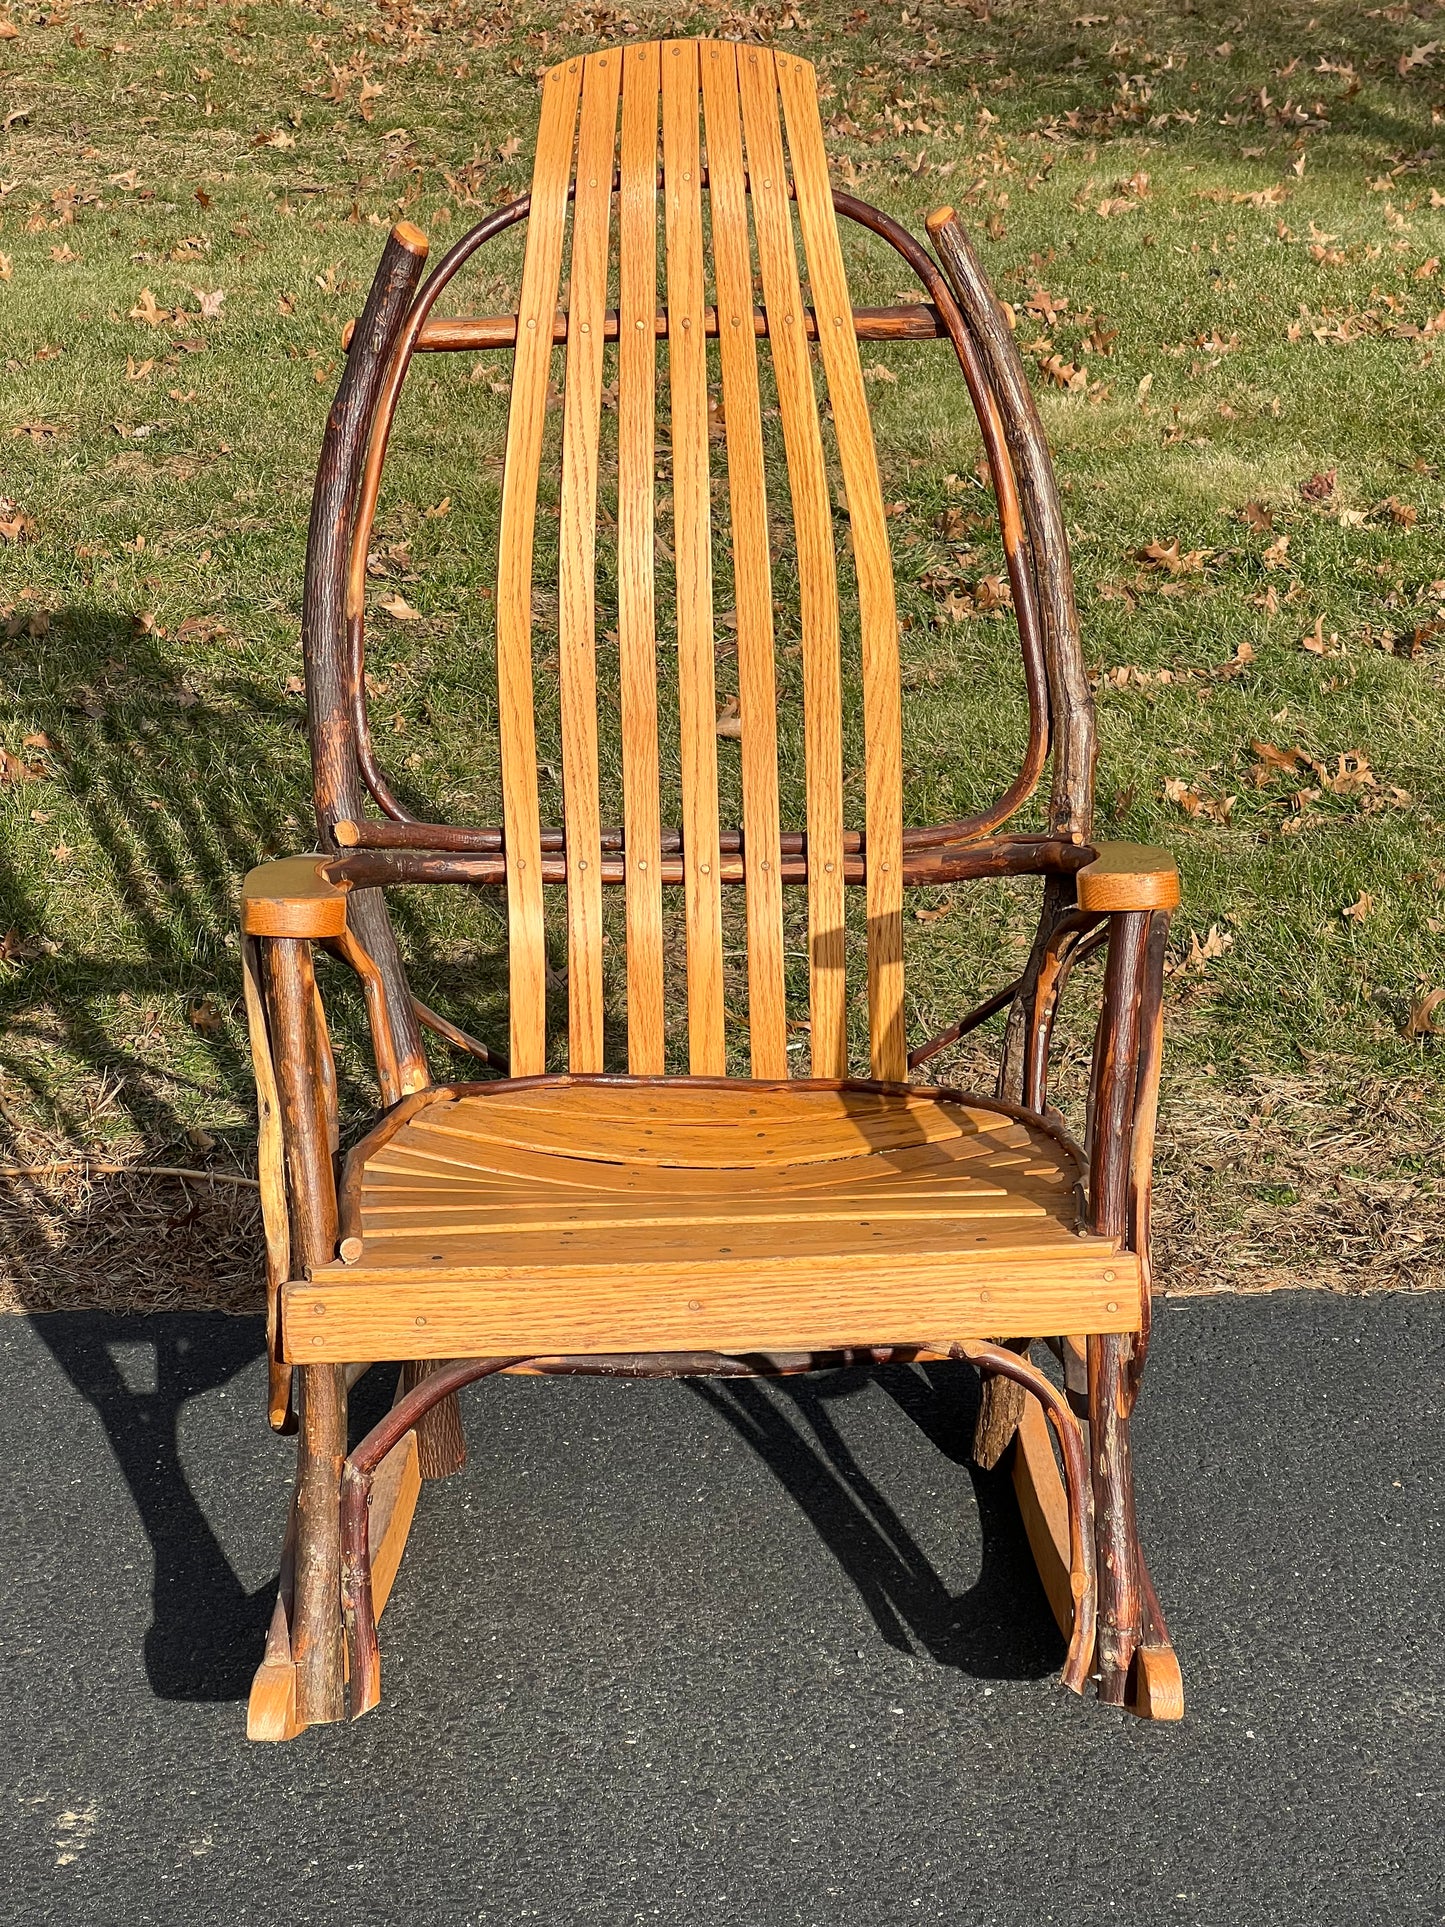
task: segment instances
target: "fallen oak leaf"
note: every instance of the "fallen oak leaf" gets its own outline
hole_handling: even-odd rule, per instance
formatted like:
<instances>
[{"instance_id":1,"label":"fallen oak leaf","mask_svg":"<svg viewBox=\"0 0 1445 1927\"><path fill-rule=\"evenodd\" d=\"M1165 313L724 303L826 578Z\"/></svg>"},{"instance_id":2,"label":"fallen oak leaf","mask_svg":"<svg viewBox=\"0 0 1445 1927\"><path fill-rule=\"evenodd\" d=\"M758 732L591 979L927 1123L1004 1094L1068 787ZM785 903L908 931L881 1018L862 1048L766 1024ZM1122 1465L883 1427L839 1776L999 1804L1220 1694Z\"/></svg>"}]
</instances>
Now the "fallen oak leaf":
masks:
<instances>
[{"instance_id":1,"label":"fallen oak leaf","mask_svg":"<svg viewBox=\"0 0 1445 1927\"><path fill-rule=\"evenodd\" d=\"M1337 632L1331 632L1327 640L1323 634L1323 615L1316 617L1314 628L1300 639L1300 647L1308 652L1321 657L1343 654Z\"/></svg>"},{"instance_id":2,"label":"fallen oak leaf","mask_svg":"<svg viewBox=\"0 0 1445 1927\"><path fill-rule=\"evenodd\" d=\"M171 319L170 311L159 306L155 300L152 290L148 287L142 289L138 295L136 304L129 312L128 318L141 321L147 325L155 327L166 325Z\"/></svg>"},{"instance_id":3,"label":"fallen oak leaf","mask_svg":"<svg viewBox=\"0 0 1445 1927\"><path fill-rule=\"evenodd\" d=\"M410 605L398 592L380 598L380 607L396 620L409 622L424 620L423 613Z\"/></svg>"},{"instance_id":4,"label":"fallen oak leaf","mask_svg":"<svg viewBox=\"0 0 1445 1927\"><path fill-rule=\"evenodd\" d=\"M1235 796L1212 799L1203 798L1181 778L1165 779L1164 798L1174 803L1186 814L1194 818L1204 817L1223 825L1227 823L1237 800Z\"/></svg>"},{"instance_id":5,"label":"fallen oak leaf","mask_svg":"<svg viewBox=\"0 0 1445 1927\"><path fill-rule=\"evenodd\" d=\"M1352 903L1344 907L1341 914L1344 919L1362 924L1375 910L1375 897L1366 890Z\"/></svg>"},{"instance_id":6,"label":"fallen oak leaf","mask_svg":"<svg viewBox=\"0 0 1445 1927\"><path fill-rule=\"evenodd\" d=\"M1134 552L1134 558L1148 568L1165 572L1172 578L1187 574L1202 572L1212 551L1203 548L1181 553L1178 538L1167 544L1154 540Z\"/></svg>"},{"instance_id":7,"label":"fallen oak leaf","mask_svg":"<svg viewBox=\"0 0 1445 1927\"><path fill-rule=\"evenodd\" d=\"M1301 766L1310 767L1310 760L1300 747L1281 749L1272 744L1256 739L1251 742L1251 750L1258 760L1250 769L1251 782L1255 788L1264 788L1278 775L1295 773Z\"/></svg>"},{"instance_id":8,"label":"fallen oak leaf","mask_svg":"<svg viewBox=\"0 0 1445 1927\"><path fill-rule=\"evenodd\" d=\"M742 735L742 726L739 711L739 700L737 696L731 696L717 709L715 728L718 737L730 740L740 740Z\"/></svg>"},{"instance_id":9,"label":"fallen oak leaf","mask_svg":"<svg viewBox=\"0 0 1445 1927\"><path fill-rule=\"evenodd\" d=\"M1411 1000L1407 1016L1406 1035L1411 1038L1440 1037L1445 1033L1434 1021L1435 1014L1445 1002L1445 987L1437 987L1428 990Z\"/></svg>"},{"instance_id":10,"label":"fallen oak leaf","mask_svg":"<svg viewBox=\"0 0 1445 1927\"><path fill-rule=\"evenodd\" d=\"M1333 467L1326 471L1318 471L1299 483L1299 493L1305 501L1313 503L1323 502L1334 494L1338 470Z\"/></svg>"}]
</instances>

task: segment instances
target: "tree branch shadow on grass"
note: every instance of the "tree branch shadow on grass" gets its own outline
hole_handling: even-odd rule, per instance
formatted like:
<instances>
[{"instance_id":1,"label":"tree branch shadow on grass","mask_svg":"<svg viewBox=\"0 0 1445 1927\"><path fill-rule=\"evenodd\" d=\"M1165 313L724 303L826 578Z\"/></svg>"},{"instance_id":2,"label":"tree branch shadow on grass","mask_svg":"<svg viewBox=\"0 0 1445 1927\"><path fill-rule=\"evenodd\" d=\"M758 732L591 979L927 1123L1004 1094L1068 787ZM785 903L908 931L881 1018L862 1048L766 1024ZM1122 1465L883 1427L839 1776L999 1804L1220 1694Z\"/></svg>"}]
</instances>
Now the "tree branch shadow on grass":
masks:
<instances>
[{"instance_id":1,"label":"tree branch shadow on grass","mask_svg":"<svg viewBox=\"0 0 1445 1927\"><path fill-rule=\"evenodd\" d=\"M13 640L18 697L49 739L53 782L23 789L81 849L87 898L113 905L112 921L79 940L61 916L50 926L53 888L16 846L0 839L0 931L14 930L26 954L0 968L0 1159L21 1165L105 1151L117 1128L146 1147L140 1161L254 1171L254 1099L234 940L240 884L247 869L268 857L315 847L303 700L255 674L246 659L211 652L194 672L178 673L175 647L136 630L130 613L75 606L53 613L46 636ZM173 1302L252 1310L258 1302L262 1242L254 1199L230 1186L140 1187L130 1178L82 1183L62 1173L7 1182L0 1197L0 1272L8 1276L12 1301L29 1310L88 1303L145 1306L158 1302L145 1271L173 1273ZM494 1027L506 960L457 963L404 892L389 901L419 994L483 1035ZM337 1050L342 1116L358 1126L377 1110L362 1002L348 971L324 962L320 972ZM209 1056L213 1075L205 1080L168 1061L160 1013L178 1000L206 996L220 1013L217 1025L193 1040ZM187 1127L199 1122L218 1143L204 1152L187 1142ZM146 1204L130 1236L123 1224L128 1200Z\"/></svg>"}]
</instances>

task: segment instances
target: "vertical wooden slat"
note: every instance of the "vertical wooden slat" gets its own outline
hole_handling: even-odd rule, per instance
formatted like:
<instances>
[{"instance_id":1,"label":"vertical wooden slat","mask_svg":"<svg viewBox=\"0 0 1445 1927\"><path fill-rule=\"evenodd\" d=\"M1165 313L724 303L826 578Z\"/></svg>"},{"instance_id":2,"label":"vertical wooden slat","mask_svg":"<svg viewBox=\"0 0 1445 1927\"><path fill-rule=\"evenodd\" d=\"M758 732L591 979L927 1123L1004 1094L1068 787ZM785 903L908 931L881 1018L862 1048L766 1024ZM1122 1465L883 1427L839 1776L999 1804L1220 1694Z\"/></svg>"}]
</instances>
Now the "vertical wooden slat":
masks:
<instances>
[{"instance_id":1,"label":"vertical wooden slat","mask_svg":"<svg viewBox=\"0 0 1445 1927\"><path fill-rule=\"evenodd\" d=\"M654 580L655 417L657 276L656 197L658 138L659 47L654 43L627 49L624 56L620 161L619 272L617 577L626 896L628 1063L634 1075L660 1075L664 1069L664 1013L661 856Z\"/></svg>"},{"instance_id":2,"label":"vertical wooden slat","mask_svg":"<svg viewBox=\"0 0 1445 1927\"><path fill-rule=\"evenodd\" d=\"M703 42L700 53L707 144L712 236L730 499L737 623L751 1063L754 1078L787 1077L775 676L768 525L756 340L751 320L753 297L735 46L726 42Z\"/></svg>"},{"instance_id":3,"label":"vertical wooden slat","mask_svg":"<svg viewBox=\"0 0 1445 1927\"><path fill-rule=\"evenodd\" d=\"M664 190L669 324L668 344L673 484L685 906L688 973L689 1061L692 1075L723 1075L725 1068L714 656L710 555L710 492L701 200L697 42L664 42L661 55Z\"/></svg>"},{"instance_id":4,"label":"vertical wooden slat","mask_svg":"<svg viewBox=\"0 0 1445 1927\"><path fill-rule=\"evenodd\" d=\"M902 906L902 760L900 671L893 571L876 456L833 205L813 68L804 60L778 53L775 58L812 299L847 496L860 605L866 764L866 880L871 1067L874 1077L903 1081L907 1074L903 1005Z\"/></svg>"},{"instance_id":5,"label":"vertical wooden slat","mask_svg":"<svg viewBox=\"0 0 1445 1927\"><path fill-rule=\"evenodd\" d=\"M767 48L739 47L738 73L758 250L791 487L800 582L803 641L809 916L811 1056L813 1076L842 1077L847 1072L840 648L836 577L829 491L809 357L787 191L773 55Z\"/></svg>"},{"instance_id":6,"label":"vertical wooden slat","mask_svg":"<svg viewBox=\"0 0 1445 1927\"><path fill-rule=\"evenodd\" d=\"M598 755L595 596L596 517L604 326L607 303L608 248L621 52L590 55L584 63L573 219L561 486L558 571L560 696L566 844L568 955L569 1068L576 1073L600 1072L603 1067L602 899Z\"/></svg>"},{"instance_id":7,"label":"vertical wooden slat","mask_svg":"<svg viewBox=\"0 0 1445 1927\"><path fill-rule=\"evenodd\" d=\"M497 593L497 652L509 929L511 1071L514 1076L541 1074L545 1068L545 954L531 652L531 592L536 501L573 142L582 72L581 59L550 70L545 79L521 290L502 495Z\"/></svg>"}]
</instances>

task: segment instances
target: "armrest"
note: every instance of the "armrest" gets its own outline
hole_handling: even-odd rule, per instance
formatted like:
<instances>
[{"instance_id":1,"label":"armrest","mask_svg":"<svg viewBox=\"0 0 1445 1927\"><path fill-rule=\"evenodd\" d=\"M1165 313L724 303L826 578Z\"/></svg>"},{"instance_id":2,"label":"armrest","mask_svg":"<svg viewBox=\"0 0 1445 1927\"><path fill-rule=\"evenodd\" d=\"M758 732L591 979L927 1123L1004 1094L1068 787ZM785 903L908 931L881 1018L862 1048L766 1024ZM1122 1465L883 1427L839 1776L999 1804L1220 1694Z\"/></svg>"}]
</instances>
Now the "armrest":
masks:
<instances>
[{"instance_id":1,"label":"armrest","mask_svg":"<svg viewBox=\"0 0 1445 1927\"><path fill-rule=\"evenodd\" d=\"M1163 849L1134 843L1120 842L1096 845L1096 858L1077 872L1077 900L1081 910L1099 912L1173 910L1182 898L1177 869L1173 856Z\"/></svg>"},{"instance_id":2,"label":"armrest","mask_svg":"<svg viewBox=\"0 0 1445 1927\"><path fill-rule=\"evenodd\" d=\"M326 872L332 859L317 853L304 856L274 860L253 868L244 879L242 906L242 928L246 934L265 937L314 939L342 937L346 929L346 900L349 884L332 882Z\"/></svg>"}]
</instances>

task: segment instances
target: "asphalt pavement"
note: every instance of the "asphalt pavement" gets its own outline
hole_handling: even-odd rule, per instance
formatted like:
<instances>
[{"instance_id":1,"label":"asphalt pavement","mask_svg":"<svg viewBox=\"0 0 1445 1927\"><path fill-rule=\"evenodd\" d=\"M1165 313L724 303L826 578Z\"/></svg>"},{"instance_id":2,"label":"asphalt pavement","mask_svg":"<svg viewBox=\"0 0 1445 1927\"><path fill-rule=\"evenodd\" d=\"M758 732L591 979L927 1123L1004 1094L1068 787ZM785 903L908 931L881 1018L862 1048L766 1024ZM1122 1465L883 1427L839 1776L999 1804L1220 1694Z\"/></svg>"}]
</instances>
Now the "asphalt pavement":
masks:
<instances>
[{"instance_id":1,"label":"asphalt pavement","mask_svg":"<svg viewBox=\"0 0 1445 1927\"><path fill-rule=\"evenodd\" d=\"M1061 1656L1005 1479L966 1464L977 1383L967 1367L892 1368L762 1384L501 1380L464 1395L472 1458L464 1475L427 1487L383 1632L383 1705L356 1726L312 1730L287 1747L247 1746L243 1703L272 1603L292 1454L267 1432L260 1324L213 1315L0 1318L0 1430L10 1471L0 1492L0 1785L0 1921L27 1927L169 1927L181 1923L450 1927L516 1922L725 1927L1043 1927L1047 1923L1222 1923L1229 1927L1396 1927L1445 1921L1445 1707L1440 1460L1445 1298L1278 1296L1163 1301L1135 1432L1141 1527L1185 1673L1186 1722L1157 1728L1063 1693L1054 1677ZM357 1396L374 1411L390 1392L374 1373Z\"/></svg>"}]
</instances>

